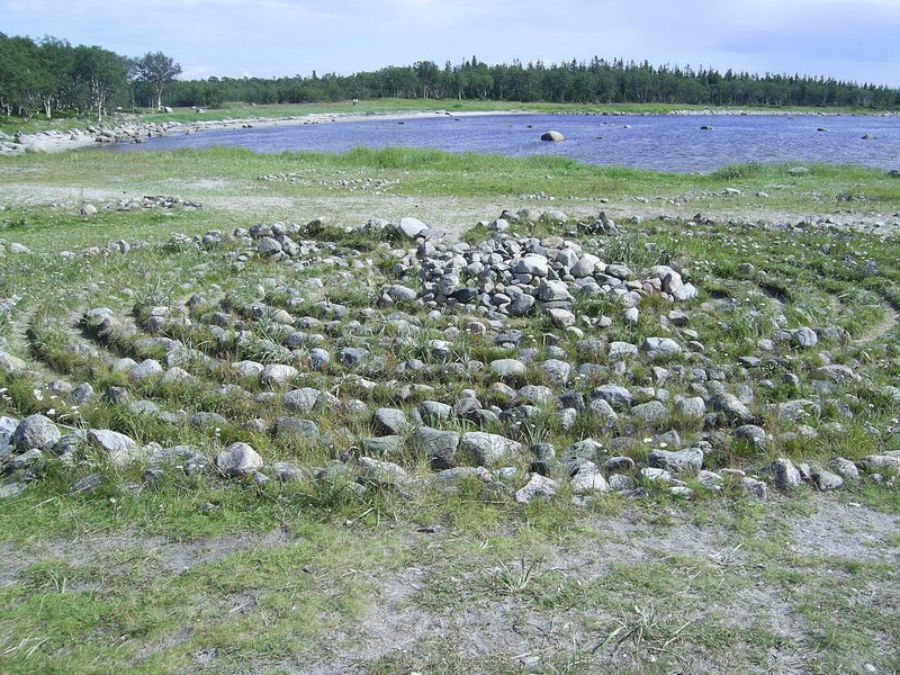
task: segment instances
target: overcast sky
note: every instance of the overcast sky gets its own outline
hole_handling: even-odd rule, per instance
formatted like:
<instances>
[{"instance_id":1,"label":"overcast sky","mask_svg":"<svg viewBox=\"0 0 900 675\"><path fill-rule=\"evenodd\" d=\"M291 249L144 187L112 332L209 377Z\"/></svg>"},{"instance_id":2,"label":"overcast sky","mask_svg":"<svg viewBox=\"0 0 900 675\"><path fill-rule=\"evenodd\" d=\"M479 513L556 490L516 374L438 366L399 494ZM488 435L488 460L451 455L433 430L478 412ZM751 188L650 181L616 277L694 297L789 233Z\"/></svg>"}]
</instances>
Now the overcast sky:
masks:
<instances>
[{"instance_id":1,"label":"overcast sky","mask_svg":"<svg viewBox=\"0 0 900 675\"><path fill-rule=\"evenodd\" d=\"M74 43L96 44L132 56L161 49L182 64L185 77L227 76L269 76L331 72L346 73L425 60L458 62L473 55L484 62L589 59L594 55L665 63L762 72L821 74L900 87L900 0L255 0L101 0L0 0L0 30L8 35L56 36Z\"/></svg>"}]
</instances>

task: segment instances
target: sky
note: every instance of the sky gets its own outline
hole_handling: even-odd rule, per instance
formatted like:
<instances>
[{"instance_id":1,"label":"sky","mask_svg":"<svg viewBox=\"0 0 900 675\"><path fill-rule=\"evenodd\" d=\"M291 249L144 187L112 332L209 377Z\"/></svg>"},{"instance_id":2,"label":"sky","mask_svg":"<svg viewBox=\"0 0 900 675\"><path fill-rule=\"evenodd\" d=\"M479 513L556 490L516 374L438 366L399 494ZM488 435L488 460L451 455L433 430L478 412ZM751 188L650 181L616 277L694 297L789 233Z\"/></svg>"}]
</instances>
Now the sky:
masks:
<instances>
[{"instance_id":1,"label":"sky","mask_svg":"<svg viewBox=\"0 0 900 675\"><path fill-rule=\"evenodd\" d=\"M0 0L0 31L8 35L55 36L77 44L99 45L130 57L161 49L181 64L186 78L217 76L273 76L333 72L343 74L424 60L458 63L475 55L482 62L588 60L594 56L676 65L707 66L760 73L797 73L900 86L900 0L254 0Z\"/></svg>"}]
</instances>

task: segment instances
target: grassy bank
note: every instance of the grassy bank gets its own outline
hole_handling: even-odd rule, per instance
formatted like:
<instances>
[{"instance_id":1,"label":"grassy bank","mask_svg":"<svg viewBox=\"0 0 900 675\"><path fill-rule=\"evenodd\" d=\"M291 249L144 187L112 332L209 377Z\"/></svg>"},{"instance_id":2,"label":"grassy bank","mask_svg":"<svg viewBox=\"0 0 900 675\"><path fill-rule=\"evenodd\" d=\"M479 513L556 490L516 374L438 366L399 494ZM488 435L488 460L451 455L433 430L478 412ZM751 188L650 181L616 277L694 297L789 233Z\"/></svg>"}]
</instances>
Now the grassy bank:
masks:
<instances>
[{"instance_id":1,"label":"grassy bank","mask_svg":"<svg viewBox=\"0 0 900 675\"><path fill-rule=\"evenodd\" d=\"M460 222L453 210L480 209L468 223L497 214L483 208L487 200L507 206L522 205L621 210L652 215L664 209L689 215L699 212L725 212L750 219L775 214L793 217L842 213L874 218L883 213L886 220L900 208L900 180L878 170L850 167L740 164L705 175L657 173L643 170L590 165L559 157L514 158L413 149L356 149L344 154L290 152L266 156L242 149L213 148L195 151L120 153L94 149L46 156L28 155L0 160L0 197L13 208L0 215L5 228L17 227L26 244L53 231L56 244L72 245L71 227L58 227L58 220L72 214L83 201L110 202L127 195L174 194L204 203L208 208L188 216L154 213L109 214L112 220L121 219L122 236L166 226L171 218L182 218L190 231L197 231L219 218L227 223L250 222L262 208L273 218L296 218L298 207L307 219L321 214L346 218L405 215L398 211L444 204L444 223ZM43 207L58 202L69 204L69 211ZM81 226L90 232L97 222L84 220ZM726 188L740 189L740 194L726 193ZM540 200L527 200L527 195L542 195ZM321 204L322 213L312 211Z\"/></svg>"}]
</instances>

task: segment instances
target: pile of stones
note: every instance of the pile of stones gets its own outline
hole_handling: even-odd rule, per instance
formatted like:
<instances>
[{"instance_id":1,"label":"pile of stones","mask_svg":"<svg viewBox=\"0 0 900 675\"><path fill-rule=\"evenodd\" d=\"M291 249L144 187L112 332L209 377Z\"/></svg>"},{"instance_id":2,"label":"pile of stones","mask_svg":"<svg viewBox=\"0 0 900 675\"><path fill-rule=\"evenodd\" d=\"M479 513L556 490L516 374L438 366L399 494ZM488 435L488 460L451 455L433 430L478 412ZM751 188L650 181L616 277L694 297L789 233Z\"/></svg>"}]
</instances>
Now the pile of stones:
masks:
<instances>
[{"instance_id":1,"label":"pile of stones","mask_svg":"<svg viewBox=\"0 0 900 675\"><path fill-rule=\"evenodd\" d=\"M606 217L574 224L556 211L542 215L566 235L526 236L514 232L531 214L519 212L496 219L483 241L444 243L423 222L407 217L395 224L375 218L350 231L382 237L377 265L369 243L357 250L329 239L326 223L270 224L193 236L175 234L154 254L179 255L186 250L205 252L199 271L219 261L229 265L235 279L252 270L266 274L249 294L230 295L217 283L198 288L176 301L137 301L130 315L100 305L85 309L64 349L82 372L108 372L128 384L95 390L91 382L69 383L63 377L47 386L66 411L101 402L210 439L207 444L140 443L120 430L64 425L48 412L0 418L0 461L5 479L0 493L11 497L39 478L51 459L80 473L72 491L86 491L99 486L98 461L123 469L141 467L139 490L156 484L167 471L253 480L340 482L357 493L378 485L408 494L417 489L456 490L462 481L474 481L521 503L562 493L581 503L601 493L616 492L637 498L658 490L689 499L699 490L738 490L764 500L772 487L788 491L805 484L824 491L866 481L895 485L900 466L900 451L888 449L893 429L870 429L869 434L887 440L883 451L853 460L836 456L824 462L797 462L777 454L784 444L846 433L842 421L855 419L851 405L864 378L860 361L829 362L825 351L799 396L761 404L759 391L776 389L775 375L798 389L801 383L791 371L791 355L846 340L835 326L791 326L785 318L758 342L753 356L713 355L700 328L701 319L723 314L719 299L699 300L704 285L675 263L643 267L603 257L604 244L590 238L615 236L619 229ZM326 448L333 461L324 466L268 459L266 449L294 443ZM23 358L0 350L0 371L15 382L40 378ZM171 395L202 387L207 408L171 406ZM108 254L137 254L148 246L111 242ZM326 428L329 418L351 419L358 433ZM358 300L334 301L327 296L337 289L358 291ZM755 460L731 461L733 447L748 448ZM217 430L227 427L240 440L219 444ZM888 386L879 395L900 401L900 390ZM835 420L809 426L808 421L824 417ZM231 419L224 409L244 411ZM409 469L428 465L428 474Z\"/></svg>"}]
</instances>

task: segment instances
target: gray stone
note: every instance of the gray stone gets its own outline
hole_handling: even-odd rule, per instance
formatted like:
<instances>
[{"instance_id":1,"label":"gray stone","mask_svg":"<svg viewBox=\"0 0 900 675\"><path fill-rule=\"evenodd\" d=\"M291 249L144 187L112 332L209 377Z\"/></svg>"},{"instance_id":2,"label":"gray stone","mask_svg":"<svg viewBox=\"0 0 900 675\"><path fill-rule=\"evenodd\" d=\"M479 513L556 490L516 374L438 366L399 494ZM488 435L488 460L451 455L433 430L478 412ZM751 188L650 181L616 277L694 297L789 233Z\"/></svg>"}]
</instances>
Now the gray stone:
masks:
<instances>
[{"instance_id":1,"label":"gray stone","mask_svg":"<svg viewBox=\"0 0 900 675\"><path fill-rule=\"evenodd\" d=\"M558 488L558 484L553 480L535 473L526 485L516 492L515 498L518 503L526 504L532 501L536 498L550 498L557 494Z\"/></svg>"},{"instance_id":2,"label":"gray stone","mask_svg":"<svg viewBox=\"0 0 900 675\"><path fill-rule=\"evenodd\" d=\"M296 368L285 364L273 363L265 366L260 376L260 382L265 386L282 387L286 385L299 374Z\"/></svg>"},{"instance_id":3,"label":"gray stone","mask_svg":"<svg viewBox=\"0 0 900 675\"><path fill-rule=\"evenodd\" d=\"M580 466L575 475L571 479L570 483L574 493L578 495L582 495L592 493L603 493L609 491L610 487L605 479L594 464L590 461Z\"/></svg>"},{"instance_id":4,"label":"gray stone","mask_svg":"<svg viewBox=\"0 0 900 675\"><path fill-rule=\"evenodd\" d=\"M726 392L711 396L709 403L711 409L722 413L732 422L748 423L753 421L754 417L747 407L734 395Z\"/></svg>"},{"instance_id":5,"label":"gray stone","mask_svg":"<svg viewBox=\"0 0 900 675\"><path fill-rule=\"evenodd\" d=\"M164 371L162 366L158 361L151 359L147 359L131 368L128 376L135 382L141 382L147 379L157 377L162 375Z\"/></svg>"},{"instance_id":6,"label":"gray stone","mask_svg":"<svg viewBox=\"0 0 900 675\"><path fill-rule=\"evenodd\" d=\"M818 337L814 330L808 327L802 327L793 331L792 338L796 345L802 348L810 348L815 346L818 342Z\"/></svg>"},{"instance_id":7,"label":"gray stone","mask_svg":"<svg viewBox=\"0 0 900 675\"><path fill-rule=\"evenodd\" d=\"M460 447L465 451L472 454L479 465L487 467L493 466L501 461L508 460L522 453L522 445L518 442L499 435L483 432L468 432L463 434Z\"/></svg>"},{"instance_id":8,"label":"gray stone","mask_svg":"<svg viewBox=\"0 0 900 675\"><path fill-rule=\"evenodd\" d=\"M860 476L859 471L854 463L849 460L842 457L834 457L829 463L829 467L846 481L856 481L860 480Z\"/></svg>"},{"instance_id":9,"label":"gray stone","mask_svg":"<svg viewBox=\"0 0 900 675\"><path fill-rule=\"evenodd\" d=\"M526 372L526 368L525 364L518 360L514 359L499 359L490 362L490 370L495 374L503 378L514 378L523 376Z\"/></svg>"},{"instance_id":10,"label":"gray stone","mask_svg":"<svg viewBox=\"0 0 900 675\"><path fill-rule=\"evenodd\" d=\"M608 482L610 489L619 492L633 489L635 486L634 480L629 476L622 474L614 474L609 477Z\"/></svg>"},{"instance_id":11,"label":"gray stone","mask_svg":"<svg viewBox=\"0 0 900 675\"><path fill-rule=\"evenodd\" d=\"M752 448L756 450L765 450L767 443L767 438L765 430L759 426L747 424L739 427L734 431L734 437L745 442Z\"/></svg>"},{"instance_id":12,"label":"gray stone","mask_svg":"<svg viewBox=\"0 0 900 675\"><path fill-rule=\"evenodd\" d=\"M675 480L671 473L667 470L654 467L646 467L641 469L640 474L641 478L650 482L658 482L668 484L673 484Z\"/></svg>"},{"instance_id":13,"label":"gray stone","mask_svg":"<svg viewBox=\"0 0 900 675\"><path fill-rule=\"evenodd\" d=\"M691 398L678 398L675 402L675 412L680 417L687 420L702 420L706 412L706 408L704 400L700 397L693 397Z\"/></svg>"},{"instance_id":14,"label":"gray stone","mask_svg":"<svg viewBox=\"0 0 900 675\"><path fill-rule=\"evenodd\" d=\"M609 403L613 408L626 410L632 406L634 402L634 398L631 392L624 387L612 384L607 384L596 388L591 393L591 397L601 399Z\"/></svg>"},{"instance_id":15,"label":"gray stone","mask_svg":"<svg viewBox=\"0 0 900 675\"><path fill-rule=\"evenodd\" d=\"M426 234L429 228L426 224L414 217L404 217L400 219L397 228L398 232L411 240Z\"/></svg>"},{"instance_id":16,"label":"gray stone","mask_svg":"<svg viewBox=\"0 0 900 675\"><path fill-rule=\"evenodd\" d=\"M81 406L89 402L96 395L91 384L85 382L74 388L66 397L66 401L69 405L76 406Z\"/></svg>"},{"instance_id":17,"label":"gray stone","mask_svg":"<svg viewBox=\"0 0 900 675\"><path fill-rule=\"evenodd\" d=\"M546 375L551 384L561 387L566 385L569 379L571 368L570 364L557 359L549 359L538 364L537 368Z\"/></svg>"},{"instance_id":18,"label":"gray stone","mask_svg":"<svg viewBox=\"0 0 900 675\"><path fill-rule=\"evenodd\" d=\"M605 460L602 465L602 469L610 473L621 472L631 472L635 467L635 463L633 459L626 456L614 456Z\"/></svg>"},{"instance_id":19,"label":"gray stone","mask_svg":"<svg viewBox=\"0 0 900 675\"><path fill-rule=\"evenodd\" d=\"M662 359L667 358L682 352L681 346L674 340L670 338L660 337L647 337L641 345L641 350L647 353L651 359Z\"/></svg>"},{"instance_id":20,"label":"gray stone","mask_svg":"<svg viewBox=\"0 0 900 675\"><path fill-rule=\"evenodd\" d=\"M844 480L837 474L826 470L820 466L812 467L812 478L818 488L823 491L837 489L843 486Z\"/></svg>"},{"instance_id":21,"label":"gray stone","mask_svg":"<svg viewBox=\"0 0 900 675\"><path fill-rule=\"evenodd\" d=\"M275 424L275 437L280 439L289 438L294 438L306 440L315 440L319 438L319 430L317 425L313 421L291 417L277 417Z\"/></svg>"},{"instance_id":22,"label":"gray stone","mask_svg":"<svg viewBox=\"0 0 900 675\"><path fill-rule=\"evenodd\" d=\"M802 482L802 478L800 472L795 465L790 459L780 458L770 465L770 470L773 476L773 480L776 487L782 490L787 490L796 488L800 486Z\"/></svg>"},{"instance_id":23,"label":"gray stone","mask_svg":"<svg viewBox=\"0 0 900 675\"><path fill-rule=\"evenodd\" d=\"M378 408L373 415L373 424L377 433L382 436L391 435L403 435L411 426L403 411L395 408Z\"/></svg>"},{"instance_id":24,"label":"gray stone","mask_svg":"<svg viewBox=\"0 0 900 675\"><path fill-rule=\"evenodd\" d=\"M399 465L389 462L382 461L367 457L359 457L358 464L360 475L366 481L382 486L403 487L408 483L409 479L405 471Z\"/></svg>"},{"instance_id":25,"label":"gray stone","mask_svg":"<svg viewBox=\"0 0 900 675\"><path fill-rule=\"evenodd\" d=\"M520 275L528 275L542 278L547 276L549 272L549 262L545 256L534 254L527 254L516 261L512 268L513 274Z\"/></svg>"},{"instance_id":26,"label":"gray stone","mask_svg":"<svg viewBox=\"0 0 900 675\"><path fill-rule=\"evenodd\" d=\"M559 142L565 140L565 136L560 132L555 130L551 130L546 132L541 135L541 140L551 142Z\"/></svg>"},{"instance_id":27,"label":"gray stone","mask_svg":"<svg viewBox=\"0 0 900 675\"><path fill-rule=\"evenodd\" d=\"M388 455L398 455L404 450L404 437L396 435L386 435L384 436L363 439L361 443L363 449L367 454L387 456Z\"/></svg>"},{"instance_id":28,"label":"gray stone","mask_svg":"<svg viewBox=\"0 0 900 675\"><path fill-rule=\"evenodd\" d=\"M273 464L272 469L276 478L283 483L298 482L306 479L309 476L305 470L290 462L281 461Z\"/></svg>"},{"instance_id":29,"label":"gray stone","mask_svg":"<svg viewBox=\"0 0 900 675\"><path fill-rule=\"evenodd\" d=\"M338 361L343 365L347 367L353 367L358 365L369 358L370 354L368 350L361 348L352 348L348 347L340 350L338 353Z\"/></svg>"},{"instance_id":30,"label":"gray stone","mask_svg":"<svg viewBox=\"0 0 900 675\"><path fill-rule=\"evenodd\" d=\"M415 430L412 440L412 445L416 451L428 458L433 468L440 470L455 467L457 463L456 455L460 440L459 434L451 431L445 431L428 427L420 427Z\"/></svg>"},{"instance_id":31,"label":"gray stone","mask_svg":"<svg viewBox=\"0 0 900 675\"><path fill-rule=\"evenodd\" d=\"M704 453L700 448L692 447L679 451L669 451L661 449L652 450L648 458L649 466L668 470L676 474L695 474L701 470L704 458Z\"/></svg>"},{"instance_id":32,"label":"gray stone","mask_svg":"<svg viewBox=\"0 0 900 675\"><path fill-rule=\"evenodd\" d=\"M17 374L26 369L26 363L22 360L5 351L0 350L0 371L9 374Z\"/></svg>"},{"instance_id":33,"label":"gray stone","mask_svg":"<svg viewBox=\"0 0 900 675\"><path fill-rule=\"evenodd\" d=\"M92 492L102 485L103 480L102 476L95 474L90 474L83 477L77 481L70 487L69 492L73 494L86 493Z\"/></svg>"},{"instance_id":34,"label":"gray stone","mask_svg":"<svg viewBox=\"0 0 900 675\"><path fill-rule=\"evenodd\" d=\"M740 486L747 494L761 500L766 500L768 492L766 484L762 481L749 477L740 477Z\"/></svg>"},{"instance_id":35,"label":"gray stone","mask_svg":"<svg viewBox=\"0 0 900 675\"><path fill-rule=\"evenodd\" d=\"M31 449L50 450L59 439L61 435L54 423L48 418L38 413L24 418L19 424L12 436L11 443L20 453Z\"/></svg>"},{"instance_id":36,"label":"gray stone","mask_svg":"<svg viewBox=\"0 0 900 675\"><path fill-rule=\"evenodd\" d=\"M646 403L637 405L631 408L630 412L633 417L649 425L655 425L664 421L667 417L667 412L665 407L660 401L651 401Z\"/></svg>"},{"instance_id":37,"label":"gray stone","mask_svg":"<svg viewBox=\"0 0 900 675\"><path fill-rule=\"evenodd\" d=\"M574 266L570 269L571 274L577 279L592 276L597 266L602 264L600 258L591 254L587 253L582 255Z\"/></svg>"},{"instance_id":38,"label":"gray stone","mask_svg":"<svg viewBox=\"0 0 900 675\"><path fill-rule=\"evenodd\" d=\"M92 446L102 451L110 462L116 466L124 466L131 458L133 453L136 448L136 442L126 435L110 430L106 430L90 429L87 436L88 441Z\"/></svg>"},{"instance_id":39,"label":"gray stone","mask_svg":"<svg viewBox=\"0 0 900 675\"><path fill-rule=\"evenodd\" d=\"M10 483L0 484L0 500L14 498L20 495L25 489L27 485L23 482L12 482Z\"/></svg>"},{"instance_id":40,"label":"gray stone","mask_svg":"<svg viewBox=\"0 0 900 675\"><path fill-rule=\"evenodd\" d=\"M319 390L308 387L288 391L282 397L282 404L288 410L295 413L309 413L315 406L319 397Z\"/></svg>"},{"instance_id":41,"label":"gray stone","mask_svg":"<svg viewBox=\"0 0 900 675\"><path fill-rule=\"evenodd\" d=\"M227 476L238 477L249 475L263 467L263 460L249 444L237 442L231 444L216 457L216 465L220 472Z\"/></svg>"},{"instance_id":42,"label":"gray stone","mask_svg":"<svg viewBox=\"0 0 900 675\"><path fill-rule=\"evenodd\" d=\"M610 343L608 355L610 360L613 361L620 360L626 357L638 354L638 347L635 345L630 343L618 341L614 341Z\"/></svg>"}]
</instances>

